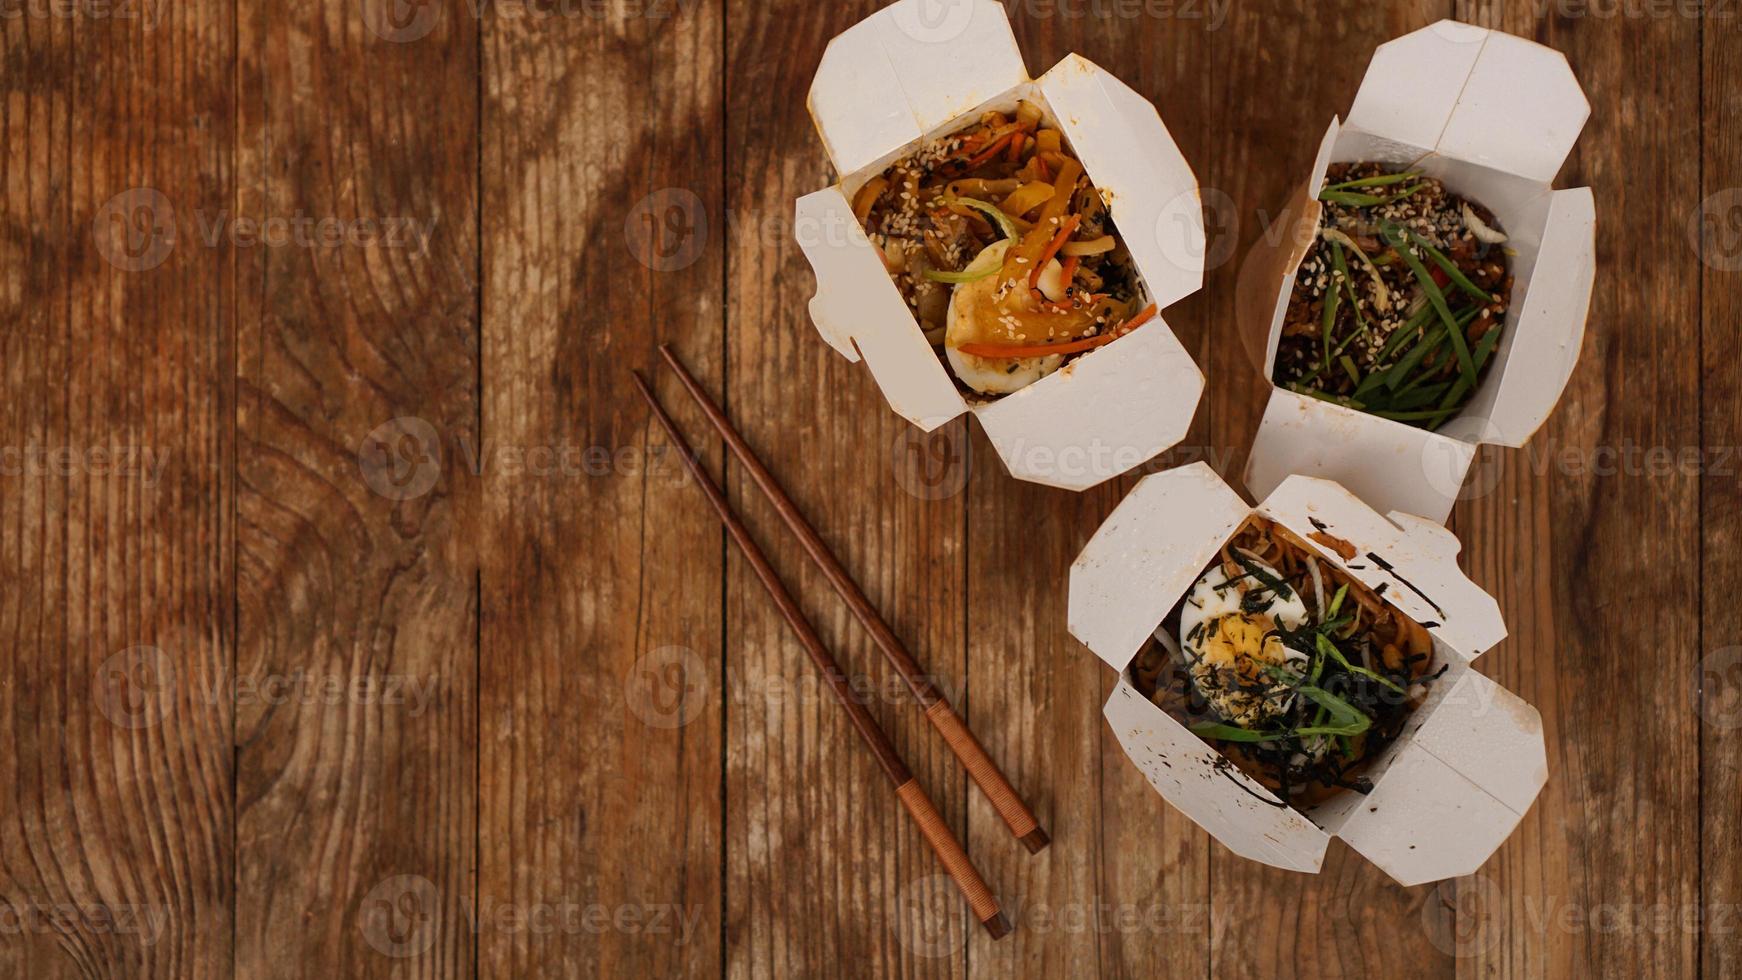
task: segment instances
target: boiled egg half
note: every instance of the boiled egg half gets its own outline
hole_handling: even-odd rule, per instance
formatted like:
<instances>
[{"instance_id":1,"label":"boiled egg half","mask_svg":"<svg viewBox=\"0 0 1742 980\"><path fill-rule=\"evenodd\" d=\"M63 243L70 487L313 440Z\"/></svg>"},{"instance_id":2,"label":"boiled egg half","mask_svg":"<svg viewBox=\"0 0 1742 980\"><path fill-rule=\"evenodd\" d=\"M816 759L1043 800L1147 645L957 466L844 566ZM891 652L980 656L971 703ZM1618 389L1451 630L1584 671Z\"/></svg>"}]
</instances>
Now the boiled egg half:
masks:
<instances>
[{"instance_id":1,"label":"boiled egg half","mask_svg":"<svg viewBox=\"0 0 1742 980\"><path fill-rule=\"evenodd\" d=\"M1180 617L1180 646L1186 657L1192 684L1216 712L1233 725L1259 731L1288 712L1296 693L1269 668L1287 668L1297 673L1305 669L1311 657L1284 644L1277 632L1279 627L1294 631L1308 622L1309 615L1302 597L1285 583L1272 567L1249 557L1250 566L1264 572L1263 579L1245 570L1231 578L1220 561L1196 582L1183 605ZM1266 585L1265 580L1281 584L1281 593Z\"/></svg>"}]
</instances>

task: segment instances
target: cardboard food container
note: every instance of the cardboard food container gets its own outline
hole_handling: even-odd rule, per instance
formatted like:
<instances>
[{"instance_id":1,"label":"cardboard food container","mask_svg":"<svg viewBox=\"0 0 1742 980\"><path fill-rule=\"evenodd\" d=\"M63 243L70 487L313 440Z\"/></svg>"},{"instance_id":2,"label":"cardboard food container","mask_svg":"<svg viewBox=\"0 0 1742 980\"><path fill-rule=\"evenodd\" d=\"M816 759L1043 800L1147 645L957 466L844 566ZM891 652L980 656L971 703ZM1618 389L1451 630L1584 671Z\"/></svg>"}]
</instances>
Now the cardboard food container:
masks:
<instances>
[{"instance_id":1,"label":"cardboard food container","mask_svg":"<svg viewBox=\"0 0 1742 980\"><path fill-rule=\"evenodd\" d=\"M1267 495L1293 473L1333 478L1382 511L1399 510L1445 522L1480 444L1521 447L1546 419L1559 399L1580 354L1594 272L1594 206L1590 188L1556 190L1550 185L1589 116L1589 105L1563 54L1520 38L1452 21L1443 21L1378 47L1345 122L1332 119L1307 182L1250 254L1240 276L1237 315L1249 350L1274 385L1245 472L1246 487L1255 498ZM1315 238L1321 210L1317 197L1332 162L1374 161L1422 170L1459 194L1492 210L1510 241L1514 286L1494 362L1463 412L1434 433L1277 387L1272 375L1294 276Z\"/></svg>"},{"instance_id":2,"label":"cardboard food container","mask_svg":"<svg viewBox=\"0 0 1742 980\"><path fill-rule=\"evenodd\" d=\"M840 181L797 200L795 234L818 279L809 314L824 339L850 361L864 360L892 409L927 432L970 410L977 417L1013 476L1074 491L1086 489L1143 463L1184 438L1204 387L1203 374L1160 317L1014 393L987 402L962 393L909 310L849 205L858 188L923 143L969 126L990 109L1011 113L1023 98L1042 107L1046 124L1056 126L1102 195L1138 275L1140 288L1161 310L1201 288L1205 237L1197 181L1152 104L1088 60L1072 54L1038 79L1029 78L1002 5L991 0L901 0L833 38L823 55L808 97L810 112Z\"/></svg>"},{"instance_id":3,"label":"cardboard food container","mask_svg":"<svg viewBox=\"0 0 1742 980\"><path fill-rule=\"evenodd\" d=\"M1160 794L1238 855L1281 868L1316 873L1332 836L1341 838L1400 883L1410 885L1472 873L1498 848L1528 810L1547 778L1546 750L1540 716L1533 707L1471 668L1471 661L1505 637L1497 602L1459 572L1457 539L1441 525L1400 512L1383 517L1339 484L1297 475L1286 480L1256 508L1250 507L1204 463L1150 475L1120 504L1079 555L1070 572L1069 629L1121 676L1103 711L1125 751ZM1372 792L1345 791L1303 812L1290 807L1136 689L1129 664L1240 526L1253 512L1281 524L1316 550L1316 558L1341 568L1429 631L1437 662L1449 665L1388 747L1366 766ZM1347 560L1308 536L1318 531L1353 545L1356 557Z\"/></svg>"}]
</instances>

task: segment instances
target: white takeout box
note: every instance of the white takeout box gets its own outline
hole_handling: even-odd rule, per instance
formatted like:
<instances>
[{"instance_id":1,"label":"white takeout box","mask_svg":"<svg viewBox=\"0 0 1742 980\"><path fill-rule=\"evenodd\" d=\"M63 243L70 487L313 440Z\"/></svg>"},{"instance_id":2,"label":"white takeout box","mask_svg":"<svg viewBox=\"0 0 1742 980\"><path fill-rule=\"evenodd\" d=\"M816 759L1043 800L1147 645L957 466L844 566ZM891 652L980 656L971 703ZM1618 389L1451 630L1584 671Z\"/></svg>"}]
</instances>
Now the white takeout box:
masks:
<instances>
[{"instance_id":1,"label":"white takeout box","mask_svg":"<svg viewBox=\"0 0 1742 980\"><path fill-rule=\"evenodd\" d=\"M1317 872L1331 837L1338 836L1404 886L1473 873L1510 834L1546 782L1547 761L1540 715L1533 707L1471 668L1470 662L1506 636L1497 603L1461 573L1455 560L1461 545L1448 530L1430 521L1395 511L1388 520L1335 482L1298 476L1287 479L1254 510L1203 462L1145 477L1104 523L1070 568L1069 631L1121 675L1103 711L1125 751L1159 793L1235 853L1279 868ZM1341 568L1429 630L1437 663L1450 665L1392 743L1364 772L1374 785L1370 795L1348 790L1303 813L1287 806L1135 689L1129 668L1133 658L1245 520L1253 512L1283 525L1316 549L1318 559ZM1350 561L1308 537L1318 530L1355 546Z\"/></svg>"},{"instance_id":2,"label":"white takeout box","mask_svg":"<svg viewBox=\"0 0 1742 980\"><path fill-rule=\"evenodd\" d=\"M1399 510L1445 522L1481 443L1521 447L1547 418L1563 391L1580 354L1594 271L1594 207L1590 188L1555 190L1550 185L1589 116L1589 105L1563 54L1520 38L1448 20L1391 41L1377 48L1346 122L1331 121L1308 182L1252 251L1241 273L1237 303L1241 330L1273 389L1244 473L1247 490L1261 498L1294 473L1335 479L1381 510ZM1321 211L1317 198L1330 163L1375 161L1418 168L1492 211L1510 240L1515 283L1501 338L1482 384L1460 415L1434 433L1273 386L1273 368L1295 273L1313 241Z\"/></svg>"},{"instance_id":3,"label":"white takeout box","mask_svg":"<svg viewBox=\"0 0 1742 980\"><path fill-rule=\"evenodd\" d=\"M850 201L859 187L927 140L954 133L993 108L1010 114L1022 98L1042 106L1102 193L1149 297L1162 309L1201 288L1205 237L1197 181L1152 104L1091 62L1072 54L1036 81L1029 78L1002 5L992 0L900 0L831 40L810 89L809 109L840 180L835 186L798 199L795 234L818 279L810 316L824 339L849 360L864 360L894 411L929 432L966 411L973 411L1013 475L1025 480L1081 491L1141 464L1184 438L1204 387L1203 375L1166 324L1159 319L1078 358L1039 382L990 402L965 399L900 296L875 249L851 212Z\"/></svg>"}]
</instances>

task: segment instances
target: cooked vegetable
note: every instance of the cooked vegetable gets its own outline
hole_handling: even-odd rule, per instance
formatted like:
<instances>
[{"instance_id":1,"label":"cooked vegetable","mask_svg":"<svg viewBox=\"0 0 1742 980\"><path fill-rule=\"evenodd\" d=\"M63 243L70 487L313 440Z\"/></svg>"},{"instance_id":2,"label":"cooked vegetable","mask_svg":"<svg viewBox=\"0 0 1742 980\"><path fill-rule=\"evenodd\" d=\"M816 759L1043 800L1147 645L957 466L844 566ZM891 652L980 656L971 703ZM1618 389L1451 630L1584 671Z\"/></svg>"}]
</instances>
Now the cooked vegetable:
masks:
<instances>
[{"instance_id":1,"label":"cooked vegetable","mask_svg":"<svg viewBox=\"0 0 1742 980\"><path fill-rule=\"evenodd\" d=\"M854 198L854 208L929 342L942 345L946 362L962 386L989 398L1009 393L1061 367L1068 358L1113 342L1154 315L1144 298L1100 195L1037 103L1021 102L1011 113L989 112L967 130L927 143L864 186Z\"/></svg>"},{"instance_id":2,"label":"cooked vegetable","mask_svg":"<svg viewBox=\"0 0 1742 980\"><path fill-rule=\"evenodd\" d=\"M1392 172L1381 164L1333 165L1321 192L1322 212L1317 238L1298 268L1272 375L1277 385L1398 422L1434 429L1455 417L1476 391L1492 358L1477 358L1480 341L1501 332L1512 287L1507 255L1496 245L1506 237L1493 226L1492 215L1418 171ZM1499 339L1487 339L1490 352Z\"/></svg>"},{"instance_id":3,"label":"cooked vegetable","mask_svg":"<svg viewBox=\"0 0 1742 980\"><path fill-rule=\"evenodd\" d=\"M1305 809L1347 790L1365 793L1372 788L1362 771L1394 740L1444 668L1434 669L1433 638L1422 628L1285 527L1255 516L1245 523L1163 623L1167 642L1151 641L1132 664L1132 678L1142 692L1289 805ZM1315 534L1349 549L1354 548L1322 531Z\"/></svg>"}]
</instances>

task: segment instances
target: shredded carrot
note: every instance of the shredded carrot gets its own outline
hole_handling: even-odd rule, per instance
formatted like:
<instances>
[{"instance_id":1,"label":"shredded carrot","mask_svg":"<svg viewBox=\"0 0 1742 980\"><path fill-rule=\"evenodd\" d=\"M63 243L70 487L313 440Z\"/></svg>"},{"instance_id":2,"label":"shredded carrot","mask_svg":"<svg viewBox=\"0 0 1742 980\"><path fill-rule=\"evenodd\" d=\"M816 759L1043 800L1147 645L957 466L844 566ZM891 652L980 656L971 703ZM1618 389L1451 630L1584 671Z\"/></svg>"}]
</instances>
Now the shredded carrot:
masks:
<instances>
[{"instance_id":1,"label":"shredded carrot","mask_svg":"<svg viewBox=\"0 0 1742 980\"><path fill-rule=\"evenodd\" d=\"M1018 133L1012 132L1005 134L992 142L992 144L968 160L964 165L964 171L971 171L996 156Z\"/></svg>"},{"instance_id":2,"label":"shredded carrot","mask_svg":"<svg viewBox=\"0 0 1742 980\"><path fill-rule=\"evenodd\" d=\"M1041 273L1048 262L1052 260L1059 250L1074 232L1081 220L1081 215L1072 215L1063 221L1058 231L1048 243L1029 273L1029 284L1031 289L1036 287Z\"/></svg>"},{"instance_id":3,"label":"shredded carrot","mask_svg":"<svg viewBox=\"0 0 1742 980\"><path fill-rule=\"evenodd\" d=\"M1070 341L1035 345L1012 345L971 343L959 345L958 352L971 356L989 358L1020 358L1077 353L1097 348L1118 339L1134 330L1156 315L1158 307L1151 303L1115 329L1097 336Z\"/></svg>"},{"instance_id":4,"label":"shredded carrot","mask_svg":"<svg viewBox=\"0 0 1742 980\"><path fill-rule=\"evenodd\" d=\"M1117 336L1121 336L1134 330L1152 318L1157 314L1158 309L1155 303L1150 303L1136 314L1126 321L1114 332Z\"/></svg>"},{"instance_id":5,"label":"shredded carrot","mask_svg":"<svg viewBox=\"0 0 1742 980\"><path fill-rule=\"evenodd\" d=\"M1062 265L1062 271L1061 275L1067 294L1072 283L1080 262L1080 257L1073 255L1066 257Z\"/></svg>"},{"instance_id":6,"label":"shredded carrot","mask_svg":"<svg viewBox=\"0 0 1742 980\"><path fill-rule=\"evenodd\" d=\"M1020 161L1022 151L1026 142L1026 133L1019 130L1014 139L1010 142L1006 158L1009 162L1016 163Z\"/></svg>"}]
</instances>

